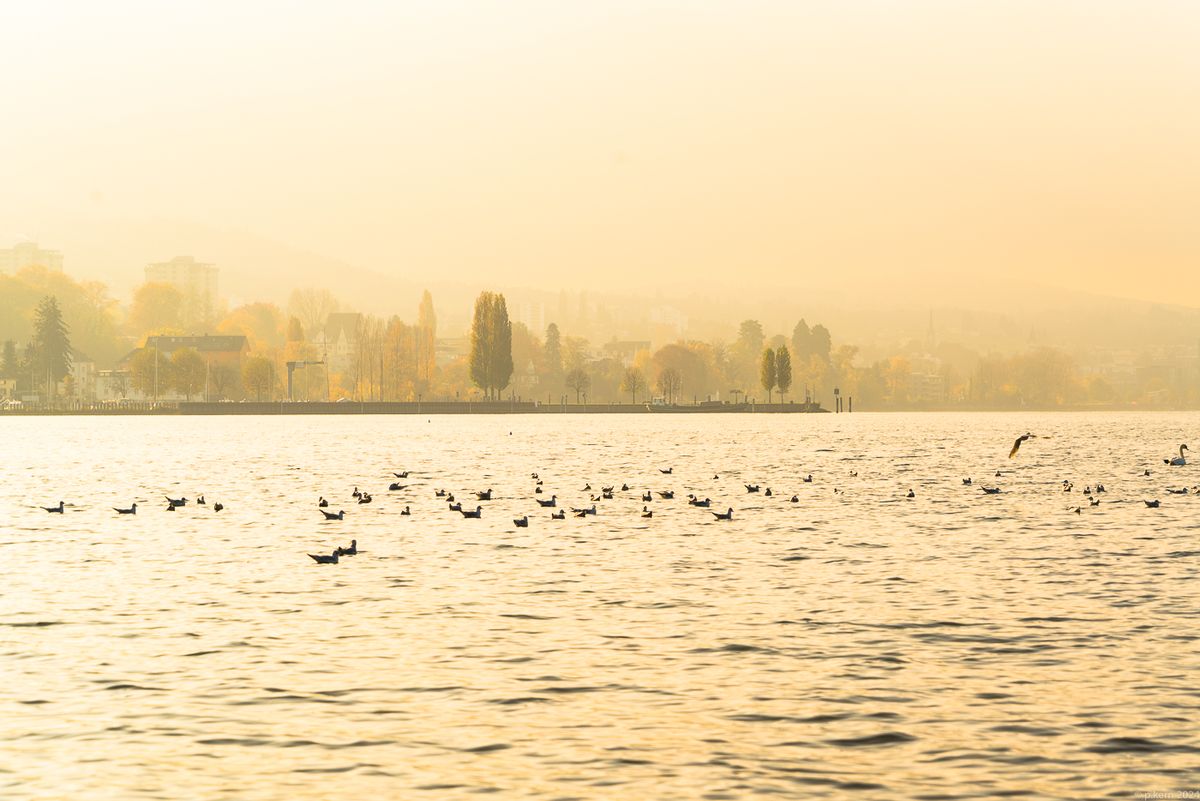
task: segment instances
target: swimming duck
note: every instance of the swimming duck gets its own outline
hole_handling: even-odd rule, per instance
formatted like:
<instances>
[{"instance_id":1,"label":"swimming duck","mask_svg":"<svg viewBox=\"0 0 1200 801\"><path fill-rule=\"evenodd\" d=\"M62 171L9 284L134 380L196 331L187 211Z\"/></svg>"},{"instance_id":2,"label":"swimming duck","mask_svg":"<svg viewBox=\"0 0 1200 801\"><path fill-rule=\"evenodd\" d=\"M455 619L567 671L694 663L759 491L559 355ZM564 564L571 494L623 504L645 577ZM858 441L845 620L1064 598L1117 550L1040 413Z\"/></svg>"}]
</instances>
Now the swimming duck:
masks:
<instances>
[{"instance_id":1,"label":"swimming duck","mask_svg":"<svg viewBox=\"0 0 1200 801\"><path fill-rule=\"evenodd\" d=\"M137 507L137 503L135 502L128 508L123 509L114 507L114 511L115 511L119 514L136 514Z\"/></svg>"},{"instance_id":2,"label":"swimming duck","mask_svg":"<svg viewBox=\"0 0 1200 801\"><path fill-rule=\"evenodd\" d=\"M344 517L344 510L340 510L336 514L324 510L320 510L324 516L325 520L342 520Z\"/></svg>"},{"instance_id":3,"label":"swimming duck","mask_svg":"<svg viewBox=\"0 0 1200 801\"><path fill-rule=\"evenodd\" d=\"M546 500L540 499L535 499L540 506L544 508L551 508L556 507L556 495L552 495L550 499Z\"/></svg>"},{"instance_id":4,"label":"swimming duck","mask_svg":"<svg viewBox=\"0 0 1200 801\"><path fill-rule=\"evenodd\" d=\"M318 508L325 508L329 506L328 501L322 497L319 497Z\"/></svg>"},{"instance_id":5,"label":"swimming duck","mask_svg":"<svg viewBox=\"0 0 1200 801\"><path fill-rule=\"evenodd\" d=\"M59 504L54 507L40 507L49 513L56 513L63 514L65 506L63 501L60 500Z\"/></svg>"},{"instance_id":6,"label":"swimming duck","mask_svg":"<svg viewBox=\"0 0 1200 801\"><path fill-rule=\"evenodd\" d=\"M468 510L460 510L460 512L464 518L480 519L482 510L481 506L477 506L474 511Z\"/></svg>"},{"instance_id":7,"label":"swimming duck","mask_svg":"<svg viewBox=\"0 0 1200 801\"><path fill-rule=\"evenodd\" d=\"M400 513L401 516L410 516L411 514L410 508L407 504Z\"/></svg>"},{"instance_id":8,"label":"swimming duck","mask_svg":"<svg viewBox=\"0 0 1200 801\"><path fill-rule=\"evenodd\" d=\"M339 549L335 549L330 555L326 556L327 555L308 554L317 564L337 564L339 560Z\"/></svg>"},{"instance_id":9,"label":"swimming duck","mask_svg":"<svg viewBox=\"0 0 1200 801\"><path fill-rule=\"evenodd\" d=\"M488 490L481 492L476 492L477 499L481 501L486 500L492 500L492 490L490 487Z\"/></svg>"},{"instance_id":10,"label":"swimming duck","mask_svg":"<svg viewBox=\"0 0 1200 801\"><path fill-rule=\"evenodd\" d=\"M565 510L561 510L550 515L551 519L556 519L558 520L565 519Z\"/></svg>"},{"instance_id":11,"label":"swimming duck","mask_svg":"<svg viewBox=\"0 0 1200 801\"><path fill-rule=\"evenodd\" d=\"M528 516L526 515L521 518L514 519L513 522L515 526L520 527L528 527Z\"/></svg>"},{"instance_id":12,"label":"swimming duck","mask_svg":"<svg viewBox=\"0 0 1200 801\"><path fill-rule=\"evenodd\" d=\"M711 512L717 520L732 520L733 511L730 507L725 513Z\"/></svg>"},{"instance_id":13,"label":"swimming duck","mask_svg":"<svg viewBox=\"0 0 1200 801\"><path fill-rule=\"evenodd\" d=\"M1156 500L1150 500L1144 501L1145 505L1150 508L1159 508L1160 504L1159 500L1155 499Z\"/></svg>"},{"instance_id":14,"label":"swimming duck","mask_svg":"<svg viewBox=\"0 0 1200 801\"><path fill-rule=\"evenodd\" d=\"M647 491L642 495L643 502L648 502L652 501L652 496L651 492Z\"/></svg>"},{"instance_id":15,"label":"swimming duck","mask_svg":"<svg viewBox=\"0 0 1200 801\"><path fill-rule=\"evenodd\" d=\"M335 552L338 556L348 555L349 556L357 555L358 552L356 540L352 540L350 546L337 548Z\"/></svg>"}]
</instances>

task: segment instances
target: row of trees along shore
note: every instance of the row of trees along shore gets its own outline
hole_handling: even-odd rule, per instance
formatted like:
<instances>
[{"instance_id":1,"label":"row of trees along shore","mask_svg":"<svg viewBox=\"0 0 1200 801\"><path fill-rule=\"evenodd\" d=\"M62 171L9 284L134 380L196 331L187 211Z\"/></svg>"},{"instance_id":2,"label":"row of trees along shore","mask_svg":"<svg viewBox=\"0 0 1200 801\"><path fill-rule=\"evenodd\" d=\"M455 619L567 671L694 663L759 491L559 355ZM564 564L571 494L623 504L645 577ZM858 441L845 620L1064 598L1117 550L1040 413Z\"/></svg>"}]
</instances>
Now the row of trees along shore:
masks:
<instances>
[{"instance_id":1,"label":"row of trees along shore","mask_svg":"<svg viewBox=\"0 0 1200 801\"><path fill-rule=\"evenodd\" d=\"M655 396L668 403L806 398L831 402L834 387L855 399L855 409L958 408L1008 408L1104 405L1200 407L1200 385L1177 381L1164 371L1141 370L1121 385L1079 368L1076 359L1059 349L1037 348L1010 354L977 354L950 343L932 360L922 347L898 347L892 356L861 364L857 346L835 343L829 329L800 320L789 334L767 335L759 321L744 320L730 341L679 340L653 349L617 353L550 324L541 332L511 320L504 295L485 291L476 300L468 354L437 356L438 324L432 296L424 292L412 323L398 317L357 316L351 351L336 368L329 332L331 316L348 310L329 290L295 289L284 307L256 301L227 310L188 302L176 288L161 284L143 284L124 307L112 298L101 283L76 281L68 275L35 267L0 276L0 387L10 394L77 398L72 365L90 363L104 371L121 364L129 369L112 373L114 392L187 398L273 400L284 396L288 361L303 363L292 397L303 400L383 400L517 398L555 403L639 403ZM149 336L210 334L244 334L250 350L236 365L219 364L186 347L167 355L142 347ZM942 388L931 395L930 383Z\"/></svg>"}]
</instances>

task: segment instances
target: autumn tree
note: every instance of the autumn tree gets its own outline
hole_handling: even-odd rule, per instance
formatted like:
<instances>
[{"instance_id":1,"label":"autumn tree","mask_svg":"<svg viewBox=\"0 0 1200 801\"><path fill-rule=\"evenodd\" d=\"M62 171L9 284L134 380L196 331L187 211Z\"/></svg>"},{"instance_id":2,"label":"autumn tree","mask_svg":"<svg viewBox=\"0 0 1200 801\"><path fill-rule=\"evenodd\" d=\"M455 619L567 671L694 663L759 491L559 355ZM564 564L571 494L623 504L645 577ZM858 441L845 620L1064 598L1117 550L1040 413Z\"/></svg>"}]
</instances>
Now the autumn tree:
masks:
<instances>
[{"instance_id":1,"label":"autumn tree","mask_svg":"<svg viewBox=\"0 0 1200 801\"><path fill-rule=\"evenodd\" d=\"M207 367L203 357L193 348L181 348L172 354L170 371L171 385L175 390L183 394L187 400L191 401L191 396L204 390Z\"/></svg>"},{"instance_id":2,"label":"autumn tree","mask_svg":"<svg viewBox=\"0 0 1200 801\"><path fill-rule=\"evenodd\" d=\"M577 367L568 372L565 377L564 382L566 387L575 391L577 405L580 401L580 397L581 393L586 394L591 385L591 378L585 369L581 367Z\"/></svg>"},{"instance_id":3,"label":"autumn tree","mask_svg":"<svg viewBox=\"0 0 1200 801\"><path fill-rule=\"evenodd\" d=\"M261 401L266 397L270 397L273 393L276 385L276 372L274 363L268 358L261 356L251 356L246 359L242 369L242 381L246 391L254 395L256 400Z\"/></svg>"},{"instance_id":4,"label":"autumn tree","mask_svg":"<svg viewBox=\"0 0 1200 801\"><path fill-rule=\"evenodd\" d=\"M775 353L775 359L776 385L781 395L781 400L789 390L793 380L793 373L790 353L786 345L780 344Z\"/></svg>"},{"instance_id":5,"label":"autumn tree","mask_svg":"<svg viewBox=\"0 0 1200 801\"><path fill-rule=\"evenodd\" d=\"M136 290L127 322L128 332L136 337L147 335L182 332L184 329L183 309L185 300L179 289L169 284L158 282L150 282L142 285Z\"/></svg>"},{"instance_id":6,"label":"autumn tree","mask_svg":"<svg viewBox=\"0 0 1200 801\"><path fill-rule=\"evenodd\" d=\"M329 314L339 311L340 303L329 290L312 288L295 289L290 294L287 306L288 315L299 318L304 330L312 341L318 341L317 334L324 326Z\"/></svg>"},{"instance_id":7,"label":"autumn tree","mask_svg":"<svg viewBox=\"0 0 1200 801\"><path fill-rule=\"evenodd\" d=\"M646 388L646 381L644 375L640 369L631 366L626 368L620 385L620 391L624 393L629 393L631 397L631 403L636 403L637 394Z\"/></svg>"},{"instance_id":8,"label":"autumn tree","mask_svg":"<svg viewBox=\"0 0 1200 801\"><path fill-rule=\"evenodd\" d=\"M171 385L171 362L155 347L143 347L135 354L130 363L131 382L134 389L141 394L157 400L160 392Z\"/></svg>"},{"instance_id":9,"label":"autumn tree","mask_svg":"<svg viewBox=\"0 0 1200 801\"><path fill-rule=\"evenodd\" d=\"M771 393L777 382L776 360L775 353L772 349L767 348L763 350L760 360L760 368L759 372L760 384L768 393L768 403L771 403Z\"/></svg>"},{"instance_id":10,"label":"autumn tree","mask_svg":"<svg viewBox=\"0 0 1200 801\"><path fill-rule=\"evenodd\" d=\"M656 388L660 395L665 399L668 404L674 404L678 395L681 390L683 381L680 372L676 369L672 367L665 367L660 370L656 380Z\"/></svg>"}]
</instances>

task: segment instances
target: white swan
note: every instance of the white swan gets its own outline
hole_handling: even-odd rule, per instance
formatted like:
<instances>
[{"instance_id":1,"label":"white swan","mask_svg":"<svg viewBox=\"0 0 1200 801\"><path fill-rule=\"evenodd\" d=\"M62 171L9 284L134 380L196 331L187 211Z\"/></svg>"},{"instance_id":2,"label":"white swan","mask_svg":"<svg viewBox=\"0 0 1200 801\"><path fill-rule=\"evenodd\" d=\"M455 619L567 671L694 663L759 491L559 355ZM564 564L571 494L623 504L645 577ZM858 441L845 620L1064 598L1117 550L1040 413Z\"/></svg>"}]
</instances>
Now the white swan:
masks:
<instances>
[{"instance_id":1,"label":"white swan","mask_svg":"<svg viewBox=\"0 0 1200 801\"><path fill-rule=\"evenodd\" d=\"M1164 462L1171 466L1182 466L1186 465L1186 461L1183 452L1190 449L1186 444L1181 444L1179 447L1179 457L1171 459L1164 459Z\"/></svg>"}]
</instances>

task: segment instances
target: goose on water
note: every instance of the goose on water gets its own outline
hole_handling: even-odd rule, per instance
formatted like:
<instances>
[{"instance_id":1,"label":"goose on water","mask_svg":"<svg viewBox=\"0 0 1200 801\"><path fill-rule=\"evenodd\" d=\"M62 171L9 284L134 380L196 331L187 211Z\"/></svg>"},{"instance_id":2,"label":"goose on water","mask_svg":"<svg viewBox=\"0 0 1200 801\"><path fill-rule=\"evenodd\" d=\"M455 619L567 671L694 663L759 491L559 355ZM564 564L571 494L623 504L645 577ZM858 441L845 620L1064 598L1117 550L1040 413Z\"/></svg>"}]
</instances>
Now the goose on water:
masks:
<instances>
[{"instance_id":1,"label":"goose on water","mask_svg":"<svg viewBox=\"0 0 1200 801\"><path fill-rule=\"evenodd\" d=\"M337 564L339 560L339 549L336 549L329 555L308 554L317 564Z\"/></svg>"},{"instance_id":2,"label":"goose on water","mask_svg":"<svg viewBox=\"0 0 1200 801\"><path fill-rule=\"evenodd\" d=\"M1164 463L1170 466L1182 466L1186 465L1186 460L1184 456L1184 451L1189 449L1186 444L1181 444L1179 447L1179 456L1171 459L1163 459Z\"/></svg>"},{"instance_id":3,"label":"goose on water","mask_svg":"<svg viewBox=\"0 0 1200 801\"><path fill-rule=\"evenodd\" d=\"M136 514L137 507L137 503L135 502L128 508L113 508L117 513L122 515L129 514L129 515Z\"/></svg>"},{"instance_id":4,"label":"goose on water","mask_svg":"<svg viewBox=\"0 0 1200 801\"><path fill-rule=\"evenodd\" d=\"M342 520L344 517L344 510L339 510L336 514L326 511L322 509L321 511L324 516L325 520Z\"/></svg>"},{"instance_id":5,"label":"goose on water","mask_svg":"<svg viewBox=\"0 0 1200 801\"><path fill-rule=\"evenodd\" d=\"M56 513L63 514L65 505L63 501L60 500L59 505L52 507L41 507L46 511L50 513Z\"/></svg>"}]
</instances>

